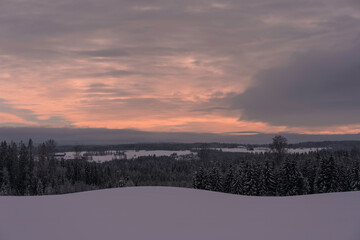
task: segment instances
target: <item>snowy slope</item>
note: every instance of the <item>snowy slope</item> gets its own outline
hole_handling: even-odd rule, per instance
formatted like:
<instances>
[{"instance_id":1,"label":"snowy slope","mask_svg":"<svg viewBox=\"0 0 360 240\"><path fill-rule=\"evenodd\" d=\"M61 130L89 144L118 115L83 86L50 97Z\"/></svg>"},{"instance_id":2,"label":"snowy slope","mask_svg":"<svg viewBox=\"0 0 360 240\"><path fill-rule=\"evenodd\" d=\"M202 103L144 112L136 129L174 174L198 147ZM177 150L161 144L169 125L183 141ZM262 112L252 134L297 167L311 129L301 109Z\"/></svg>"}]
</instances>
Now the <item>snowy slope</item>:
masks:
<instances>
[{"instance_id":1,"label":"snowy slope","mask_svg":"<svg viewBox=\"0 0 360 240\"><path fill-rule=\"evenodd\" d=\"M159 240L213 240L230 239L263 240L360 240L360 192L323 194L319 195L277 198L271 197L249 197L189 189L158 187L133 187L127 188L95 191L56 196L22 197L0 197L0 240L7 240L99 240L121 239L128 240L136 239Z\"/></svg>"}]
</instances>

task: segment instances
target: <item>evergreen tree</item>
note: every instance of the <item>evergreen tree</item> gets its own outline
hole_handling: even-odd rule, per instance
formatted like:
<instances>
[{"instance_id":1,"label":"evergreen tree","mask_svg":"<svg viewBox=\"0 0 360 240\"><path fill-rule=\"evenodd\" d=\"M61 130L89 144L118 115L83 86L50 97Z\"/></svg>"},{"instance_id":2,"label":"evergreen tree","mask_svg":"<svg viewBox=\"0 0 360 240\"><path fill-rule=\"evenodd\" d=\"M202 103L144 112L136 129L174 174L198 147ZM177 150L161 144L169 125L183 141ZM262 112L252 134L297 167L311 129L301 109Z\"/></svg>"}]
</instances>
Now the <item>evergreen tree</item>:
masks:
<instances>
[{"instance_id":1,"label":"evergreen tree","mask_svg":"<svg viewBox=\"0 0 360 240\"><path fill-rule=\"evenodd\" d=\"M243 194L243 180L242 171L243 170L239 169L236 174L235 174L232 188L232 192L235 194Z\"/></svg>"},{"instance_id":2,"label":"evergreen tree","mask_svg":"<svg viewBox=\"0 0 360 240\"><path fill-rule=\"evenodd\" d=\"M6 163L7 149L7 143L4 141L0 143L0 186L2 186L3 176L3 172L6 167Z\"/></svg>"},{"instance_id":3,"label":"evergreen tree","mask_svg":"<svg viewBox=\"0 0 360 240\"><path fill-rule=\"evenodd\" d=\"M226 174L223 187L225 193L230 193L232 192L232 188L234 179L233 169L232 166L230 166L228 172Z\"/></svg>"},{"instance_id":4,"label":"evergreen tree","mask_svg":"<svg viewBox=\"0 0 360 240\"><path fill-rule=\"evenodd\" d=\"M274 174L274 168L270 162L269 160L266 160L264 165L263 168L261 176L261 184L262 188L261 191L261 195L269 196L273 196L276 195L276 180Z\"/></svg>"},{"instance_id":5,"label":"evergreen tree","mask_svg":"<svg viewBox=\"0 0 360 240\"><path fill-rule=\"evenodd\" d=\"M219 172L218 168L214 167L211 172L210 177L210 190L215 191L219 191L219 192L223 190L222 182L222 178Z\"/></svg>"},{"instance_id":6,"label":"evergreen tree","mask_svg":"<svg viewBox=\"0 0 360 240\"><path fill-rule=\"evenodd\" d=\"M47 159L47 150L46 145L47 144L43 143L38 146L38 162L36 170L36 178L41 181L41 184L47 183L48 175L48 164L49 166ZM37 185L39 181L37 181ZM37 187L35 188L38 189ZM36 191L37 193L37 190Z\"/></svg>"},{"instance_id":7,"label":"evergreen tree","mask_svg":"<svg viewBox=\"0 0 360 240\"><path fill-rule=\"evenodd\" d=\"M26 146L22 143L24 142L20 142L20 144L19 149L20 147L19 154L19 174L17 180L17 191L18 189L20 195L24 195L25 192L27 187L29 184L29 170L28 168L29 164L28 160L29 160L28 150Z\"/></svg>"},{"instance_id":8,"label":"evergreen tree","mask_svg":"<svg viewBox=\"0 0 360 240\"><path fill-rule=\"evenodd\" d=\"M312 163L310 159L307 159L304 163L301 171L307 186L308 186L308 190L307 193L309 194L313 194L317 192L316 183L315 185L317 170L316 164Z\"/></svg>"},{"instance_id":9,"label":"evergreen tree","mask_svg":"<svg viewBox=\"0 0 360 240\"><path fill-rule=\"evenodd\" d=\"M203 168L202 167L196 172L193 182L193 188L198 189L205 189L206 187L206 174Z\"/></svg>"},{"instance_id":10,"label":"evergreen tree","mask_svg":"<svg viewBox=\"0 0 360 240\"><path fill-rule=\"evenodd\" d=\"M345 166L338 166L338 180L337 178L338 185L338 189L335 191L348 191L352 190L352 175L351 168L349 169Z\"/></svg>"},{"instance_id":11,"label":"evergreen tree","mask_svg":"<svg viewBox=\"0 0 360 240\"><path fill-rule=\"evenodd\" d=\"M317 183L317 188L319 193L336 192L338 189L338 171L336 167L337 167L333 156L330 156L332 157L322 159L320 166L316 183Z\"/></svg>"},{"instance_id":12,"label":"evergreen tree","mask_svg":"<svg viewBox=\"0 0 360 240\"><path fill-rule=\"evenodd\" d=\"M359 191L360 189L360 166L359 161L354 161L352 167L351 172L351 176L352 182L351 184L352 190L357 191Z\"/></svg>"},{"instance_id":13,"label":"evergreen tree","mask_svg":"<svg viewBox=\"0 0 360 240\"><path fill-rule=\"evenodd\" d=\"M280 187L279 192L280 190L280 195L287 196L292 195L296 195L305 194L306 192L306 187L305 189L306 184L303 177L300 172L295 161L288 158L287 158L284 163L280 171L280 180L279 178L280 183L279 185Z\"/></svg>"},{"instance_id":14,"label":"evergreen tree","mask_svg":"<svg viewBox=\"0 0 360 240\"><path fill-rule=\"evenodd\" d=\"M9 174L6 168L4 166L3 171L2 180L2 184L0 186L0 196L4 196L9 195L11 194L11 190L10 183Z\"/></svg>"},{"instance_id":15,"label":"evergreen tree","mask_svg":"<svg viewBox=\"0 0 360 240\"><path fill-rule=\"evenodd\" d=\"M248 195L254 196L259 195L261 187L260 186L260 180L259 176L256 172L257 168L252 164L246 164L243 175L243 194Z\"/></svg>"},{"instance_id":16,"label":"evergreen tree","mask_svg":"<svg viewBox=\"0 0 360 240\"><path fill-rule=\"evenodd\" d=\"M46 150L46 158L49 165L48 168L48 173L50 176L54 176L55 172L56 172L57 162L55 158L56 146L56 142L53 140L51 139L45 142Z\"/></svg>"},{"instance_id":17,"label":"evergreen tree","mask_svg":"<svg viewBox=\"0 0 360 240\"><path fill-rule=\"evenodd\" d=\"M28 193L33 194L35 194L36 189L35 186L36 186L34 176L35 159L34 152L34 148L32 139L29 139L27 147L28 153L28 176L27 189Z\"/></svg>"},{"instance_id":18,"label":"evergreen tree","mask_svg":"<svg viewBox=\"0 0 360 240\"><path fill-rule=\"evenodd\" d=\"M37 182L36 193L38 195L44 195L44 187L42 182L39 178Z\"/></svg>"},{"instance_id":19,"label":"evergreen tree","mask_svg":"<svg viewBox=\"0 0 360 240\"><path fill-rule=\"evenodd\" d=\"M17 179L19 175L19 167L18 154L18 150L17 145L13 142L12 141L8 147L7 163L7 167L9 174L9 182L10 188L16 190L17 188Z\"/></svg>"}]
</instances>

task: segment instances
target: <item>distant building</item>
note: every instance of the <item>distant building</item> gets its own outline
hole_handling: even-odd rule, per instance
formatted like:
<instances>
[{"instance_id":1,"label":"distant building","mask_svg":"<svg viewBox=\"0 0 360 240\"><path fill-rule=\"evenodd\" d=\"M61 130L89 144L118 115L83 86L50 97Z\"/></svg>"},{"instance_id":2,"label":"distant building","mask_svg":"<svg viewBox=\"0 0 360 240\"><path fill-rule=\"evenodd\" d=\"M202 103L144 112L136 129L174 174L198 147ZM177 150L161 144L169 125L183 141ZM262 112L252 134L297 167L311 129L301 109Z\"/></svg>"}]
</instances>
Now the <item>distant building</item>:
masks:
<instances>
[{"instance_id":1,"label":"distant building","mask_svg":"<svg viewBox=\"0 0 360 240\"><path fill-rule=\"evenodd\" d=\"M61 160L65 159L66 153L55 153L54 156L57 160Z\"/></svg>"},{"instance_id":2,"label":"distant building","mask_svg":"<svg viewBox=\"0 0 360 240\"><path fill-rule=\"evenodd\" d=\"M254 147L250 146L247 146L246 150L247 149L249 151L254 151Z\"/></svg>"}]
</instances>

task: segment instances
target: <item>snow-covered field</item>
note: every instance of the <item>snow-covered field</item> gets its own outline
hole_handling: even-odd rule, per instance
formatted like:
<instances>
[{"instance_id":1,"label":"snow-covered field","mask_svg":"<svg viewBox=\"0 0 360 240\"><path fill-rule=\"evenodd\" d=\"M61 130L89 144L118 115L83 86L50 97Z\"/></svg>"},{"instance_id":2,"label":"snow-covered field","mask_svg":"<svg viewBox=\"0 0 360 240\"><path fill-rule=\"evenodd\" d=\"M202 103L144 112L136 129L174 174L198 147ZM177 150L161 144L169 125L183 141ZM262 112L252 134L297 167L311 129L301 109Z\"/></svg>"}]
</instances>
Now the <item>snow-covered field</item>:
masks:
<instances>
[{"instance_id":1,"label":"snow-covered field","mask_svg":"<svg viewBox=\"0 0 360 240\"><path fill-rule=\"evenodd\" d=\"M123 151L124 155L120 156L115 154L117 152L115 151L107 151L111 154L101 155L92 155L90 161L100 162L104 162L109 161L116 159L122 159L125 155L127 159L132 159L144 156L171 156L172 154L176 154L179 156L189 155L192 154L196 155L196 153L194 153L189 150L176 151L162 150L141 150L137 151L133 150L127 150ZM75 152L65 152L66 155L63 157L66 161L68 159L73 159L75 156ZM81 152L81 156L82 155L86 154L86 152Z\"/></svg>"},{"instance_id":2,"label":"snow-covered field","mask_svg":"<svg viewBox=\"0 0 360 240\"><path fill-rule=\"evenodd\" d=\"M103 162L110 161L116 159L122 159L126 156L127 159L133 159L144 156L169 156L175 154L178 156L192 155L196 156L198 153L188 150L181 150L177 151L173 150L141 150L137 151L133 150L124 150L122 155L116 155L116 150L112 150L107 152L109 154L103 155L92 155L88 160L98 162ZM210 148L216 150L220 150L224 152L252 153L264 153L270 151L270 149L262 147L254 148L253 150L249 150L245 147L239 147L235 148ZM321 150L323 148L297 148L295 149L287 149L291 153L307 153L313 151ZM65 152L65 156L59 157L59 159L64 158L65 160L70 159L74 159L75 155L75 152ZM87 154L87 152L82 151L81 155Z\"/></svg>"},{"instance_id":3,"label":"snow-covered field","mask_svg":"<svg viewBox=\"0 0 360 240\"><path fill-rule=\"evenodd\" d=\"M211 192L200 190L165 187L128 187L130 188L113 189L54 196L18 197L0 197L0 240L97 240L101 239L108 240L114 239L135 240L213 240L229 239L258 240L360 240L360 192L337 193L291 197L250 197Z\"/></svg>"}]
</instances>

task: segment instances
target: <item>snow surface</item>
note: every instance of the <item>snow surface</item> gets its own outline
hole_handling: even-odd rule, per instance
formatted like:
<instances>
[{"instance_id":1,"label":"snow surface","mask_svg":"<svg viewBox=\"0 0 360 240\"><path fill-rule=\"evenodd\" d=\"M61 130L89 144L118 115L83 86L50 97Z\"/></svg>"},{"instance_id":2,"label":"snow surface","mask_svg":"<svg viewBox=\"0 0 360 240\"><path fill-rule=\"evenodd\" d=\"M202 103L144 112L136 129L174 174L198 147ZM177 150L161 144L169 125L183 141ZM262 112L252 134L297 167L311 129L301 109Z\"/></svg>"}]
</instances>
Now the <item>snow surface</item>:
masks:
<instances>
[{"instance_id":1,"label":"snow surface","mask_svg":"<svg viewBox=\"0 0 360 240\"><path fill-rule=\"evenodd\" d=\"M165 150L141 150L137 151L133 150L125 150L123 151L127 159L131 159L140 157L145 156L169 156L175 153L179 156L188 155L192 154L196 155L196 153L189 150L181 150L177 151ZM90 161L100 162L104 162L109 161L116 159L121 159L122 156L116 155L116 151L114 150L110 150L112 151L106 151L111 153L112 154L100 155L91 155L91 159ZM74 159L75 153L76 152L63 152L66 154L64 157L65 160L72 159ZM88 153L84 151L80 153L82 154L81 155ZM61 159L61 157L58 158Z\"/></svg>"},{"instance_id":2,"label":"snow surface","mask_svg":"<svg viewBox=\"0 0 360 240\"><path fill-rule=\"evenodd\" d=\"M141 150L125 150L119 152L123 152L127 159L133 159L144 156L169 156L175 153L179 156L192 155L196 156L198 154L189 150ZM257 147L253 150L249 150L245 147L241 146L236 148L209 148L215 150L220 150L224 152L248 153L264 153L270 151L270 149L265 147ZM89 161L99 162L103 162L110 161L116 159L121 160L123 156L116 155L117 151L113 150L106 151L111 154L99 155L91 155L91 159ZM320 150L325 148L296 148L287 150L291 153L306 153ZM70 159L74 159L75 155L75 152L65 152L65 157L58 157L58 159L64 158L66 160ZM83 155L87 154L87 151L83 151L79 154ZM196 150L195 148L192 150Z\"/></svg>"},{"instance_id":3,"label":"snow surface","mask_svg":"<svg viewBox=\"0 0 360 240\"><path fill-rule=\"evenodd\" d=\"M38 240L89 240L110 239L139 240L143 239L152 240L219 240L223 239L252 240L360 240L360 192L335 193L292 197L251 197L212 192L200 190L165 187L128 187L130 188L111 189L63 195L51 196L19 197L0 197L0 240L19 240L23 239Z\"/></svg>"}]
</instances>

